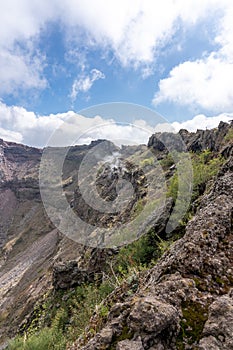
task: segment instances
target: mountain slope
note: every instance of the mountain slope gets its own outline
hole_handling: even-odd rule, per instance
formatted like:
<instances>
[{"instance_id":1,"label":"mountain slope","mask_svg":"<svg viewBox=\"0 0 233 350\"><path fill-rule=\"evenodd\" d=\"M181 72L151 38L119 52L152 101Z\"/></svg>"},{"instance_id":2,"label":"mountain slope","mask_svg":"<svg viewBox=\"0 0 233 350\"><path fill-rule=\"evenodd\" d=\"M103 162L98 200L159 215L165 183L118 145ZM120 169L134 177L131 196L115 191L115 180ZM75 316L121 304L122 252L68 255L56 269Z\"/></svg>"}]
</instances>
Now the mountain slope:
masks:
<instances>
[{"instance_id":1,"label":"mountain slope","mask_svg":"<svg viewBox=\"0 0 233 350\"><path fill-rule=\"evenodd\" d=\"M180 134L188 150L193 152L192 157L204 159L202 169L210 169L209 163L216 167L224 161L215 162L221 155L226 161L214 183L208 185L197 182L192 211L196 215L187 225L184 237L177 241L153 268L149 269L150 261L157 258L157 250L161 237L166 240L170 236L166 234L165 229L176 198L166 200L166 209L159 221L155 216L150 217L151 231L137 245L143 249L143 264L147 264L148 272L139 273L137 288L123 284L125 291L121 295L121 286L113 293L115 306L107 304L108 316L105 315L96 335L90 340L92 332L86 337L86 345L81 338L74 344L73 349L129 349L193 349L198 346L202 349L208 349L215 344L216 348L227 349L232 346L230 336L232 330L230 320L231 315L232 255L232 124L220 123L219 128L215 130L190 133L183 130ZM129 266L133 255L127 255L127 250L87 248L69 239L58 231L49 220L41 202L38 179L42 150L0 141L1 160L0 165L1 182L0 187L0 301L0 333L2 344L8 338L12 337L21 329L27 329L33 320L33 309L48 291L53 305L53 294L71 290L80 284L100 283L110 273L118 281L118 273L111 264L123 258ZM76 146L71 148L65 162L63 177L64 190L68 200L74 209L84 219L94 223L101 220L103 226L109 227L115 222L124 222L138 214L143 206L143 198L148 196L143 173L130 166L124 170L124 177L130 178L137 194L125 215L111 218L107 215L98 216L94 210L89 212L82 199L76 185L79 166L87 153L96 146L95 142L88 146ZM163 169L164 175L170 189L176 178L176 167L170 157L172 147L179 151L180 143L175 142L176 136L166 133L153 135L149 141L149 150L154 153ZM121 152L131 165L134 159L140 162L143 172L156 177L158 173L151 171L147 146L123 147ZM99 176L97 183L102 197L110 201L116 194L111 182L106 181L113 172L106 168ZM226 312L217 320L214 312L215 308L221 308L224 303ZM172 235L183 236L183 227L179 227ZM219 322L219 334L213 325ZM114 146L109 145L113 152L119 151ZM204 182L211 178L207 173ZM152 197L147 197L149 201L153 204ZM225 341L220 338L223 332Z\"/></svg>"},{"instance_id":2,"label":"mountain slope","mask_svg":"<svg viewBox=\"0 0 233 350\"><path fill-rule=\"evenodd\" d=\"M187 225L184 237L177 241L161 259L156 266L149 270L140 280L140 284L136 293L113 306L108 315L106 324L96 336L89 341L87 345L83 346L79 342L70 349L80 349L87 350L115 348L119 350L136 349L168 349L232 349L233 345L232 333L233 329L233 302L232 298L233 276L233 252L232 248L233 228L233 155L229 159L220 171L210 193L204 196L196 215ZM123 332L126 339L121 341Z\"/></svg>"}]
</instances>

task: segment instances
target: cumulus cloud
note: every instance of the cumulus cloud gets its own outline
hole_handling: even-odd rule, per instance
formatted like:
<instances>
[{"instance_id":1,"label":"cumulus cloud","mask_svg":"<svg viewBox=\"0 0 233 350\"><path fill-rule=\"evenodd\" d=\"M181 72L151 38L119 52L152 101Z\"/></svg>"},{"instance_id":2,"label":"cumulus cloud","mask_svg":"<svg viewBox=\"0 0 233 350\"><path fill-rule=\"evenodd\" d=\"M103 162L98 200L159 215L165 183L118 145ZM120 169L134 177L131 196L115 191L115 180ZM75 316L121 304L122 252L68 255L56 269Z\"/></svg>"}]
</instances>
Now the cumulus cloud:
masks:
<instances>
[{"instance_id":1,"label":"cumulus cloud","mask_svg":"<svg viewBox=\"0 0 233 350\"><path fill-rule=\"evenodd\" d=\"M220 113L224 111L231 111L233 107L233 92L232 88L233 70L233 23L232 19L233 11L233 4L229 2L223 2L222 11L224 8L222 20L218 23L217 34L213 40L219 45L218 49L196 60L184 62L175 67L170 71L169 76L159 81L159 90L155 95L153 101L154 105L169 101L173 103L185 106L194 106L202 110Z\"/></svg>"},{"instance_id":2,"label":"cumulus cloud","mask_svg":"<svg viewBox=\"0 0 233 350\"><path fill-rule=\"evenodd\" d=\"M96 81L100 79L105 79L105 75L100 71L97 69L92 69L89 75L86 75L86 77L83 73L79 78L74 80L72 87L72 91L70 95L71 98L73 102L75 101L77 97L80 92L86 93L90 90L94 83Z\"/></svg>"},{"instance_id":3,"label":"cumulus cloud","mask_svg":"<svg viewBox=\"0 0 233 350\"><path fill-rule=\"evenodd\" d=\"M135 120L133 124L118 123L113 119L106 119L97 115L93 118L88 118L71 111L65 113L55 114L51 114L47 116L40 116L21 107L15 106L9 107L0 101L0 138L10 141L18 142L29 145L39 147L43 147L48 144L56 146L63 146L73 144L89 144L92 140L103 139L108 139L118 144L147 144L149 138L154 132L163 131L169 131L173 132L184 128L194 132L198 129L203 129L216 127L220 121L228 122L233 118L233 114L222 114L212 117L208 117L204 115L197 115L192 119L187 121L162 124L157 124L157 126L152 126L143 120Z\"/></svg>"},{"instance_id":4,"label":"cumulus cloud","mask_svg":"<svg viewBox=\"0 0 233 350\"><path fill-rule=\"evenodd\" d=\"M47 23L62 23L66 39L72 43L72 50L75 51L83 43L85 47L91 49L96 46L106 51L111 51L114 57L124 66L142 67L142 75L147 76L151 71L149 65L153 64L160 49L164 47L172 38L179 28L195 25L202 19L219 10L227 12L229 1L225 0L188 0L166 0L162 2L157 2L153 0L135 0L132 5L132 0L111 0L107 1L101 0L66 0L62 1L52 0L48 1L14 0L8 0L1 4L0 20L1 24L0 41L0 64L1 68L0 77L0 84L2 91L6 93L13 92L18 88L23 89L37 88L42 89L46 87L46 80L44 68L44 56L39 52L38 39L42 31L46 30ZM220 30L217 41L227 40L224 35L225 31L229 32L227 38L231 39L231 18L229 14ZM78 81L73 84L73 96L78 91L85 89L84 84L79 86Z\"/></svg>"},{"instance_id":5,"label":"cumulus cloud","mask_svg":"<svg viewBox=\"0 0 233 350\"><path fill-rule=\"evenodd\" d=\"M48 144L58 145L62 146L69 145L74 142L76 144L89 144L92 140L101 139L109 139L119 143L129 144L134 143L147 143L149 137L153 132L153 128L142 120L135 121L134 125L123 125L111 119L105 119L98 115L93 118L88 118L71 111L65 113L53 114L46 116L37 115L33 112L29 112L24 108L16 106L8 106L0 101L0 137L4 139L38 147L43 147ZM49 141L54 133L53 140Z\"/></svg>"},{"instance_id":6,"label":"cumulus cloud","mask_svg":"<svg viewBox=\"0 0 233 350\"><path fill-rule=\"evenodd\" d=\"M19 143L23 141L23 137L20 132L15 132L11 130L4 129L0 127L0 138L6 141L9 141Z\"/></svg>"},{"instance_id":7,"label":"cumulus cloud","mask_svg":"<svg viewBox=\"0 0 233 350\"><path fill-rule=\"evenodd\" d=\"M172 69L168 77L160 81L159 86L159 91L155 96L153 101L155 105L157 105L162 102L167 101L181 105L194 106L207 110L220 112L224 110L232 110L233 106L233 91L232 87L233 75L233 63L227 61L222 59L218 55L212 54L206 58L194 61L187 61Z\"/></svg>"},{"instance_id":8,"label":"cumulus cloud","mask_svg":"<svg viewBox=\"0 0 233 350\"><path fill-rule=\"evenodd\" d=\"M47 21L52 19L56 10L49 2L32 1L24 0L20 1L14 0L10 0L1 3L0 20L1 25L0 38L0 92L5 94L14 93L18 90L42 89L47 86L46 78L43 73L45 59L44 55L40 53L37 43L37 39L41 30L45 25Z\"/></svg>"},{"instance_id":9,"label":"cumulus cloud","mask_svg":"<svg viewBox=\"0 0 233 350\"><path fill-rule=\"evenodd\" d=\"M33 112L27 111L25 108L17 106L8 106L0 101L0 136L4 139L19 142L26 144L35 146L40 147L44 146L47 142L53 130L61 125L63 120L67 115L60 114L45 116L38 116Z\"/></svg>"},{"instance_id":10,"label":"cumulus cloud","mask_svg":"<svg viewBox=\"0 0 233 350\"><path fill-rule=\"evenodd\" d=\"M136 67L140 66L147 67L149 63L153 63L160 49L164 47L172 38L179 28L195 25L206 16L218 11L218 9L224 7L223 3L220 4L218 0L188 0L190 1L178 0L174 1L168 0L159 3L153 0L148 0L144 1L138 0L134 1L133 6L131 0L108 1L98 0L76 1L76 6L74 9L69 0L66 0L63 13L63 20L65 23L69 22L67 29L83 27L88 34L85 39L86 43L99 46L108 51L111 50L123 66L132 65ZM69 38L75 39L72 32ZM77 34L77 40L81 39Z\"/></svg>"},{"instance_id":11,"label":"cumulus cloud","mask_svg":"<svg viewBox=\"0 0 233 350\"><path fill-rule=\"evenodd\" d=\"M42 89L47 86L47 82L43 75L43 58L38 56L38 54L36 58L35 56L31 57L30 53L24 54L16 53L12 53L6 50L0 50L0 93L7 94L13 93L22 88L27 90L32 89Z\"/></svg>"},{"instance_id":12,"label":"cumulus cloud","mask_svg":"<svg viewBox=\"0 0 233 350\"><path fill-rule=\"evenodd\" d=\"M192 132L194 132L198 129L204 130L207 129L211 129L217 127L221 121L229 123L233 118L233 113L231 114L226 114L224 113L219 115L211 117L208 117L202 114L198 115L191 119L186 121L180 122L174 122L171 124L175 131L177 132L181 129L186 129Z\"/></svg>"},{"instance_id":13,"label":"cumulus cloud","mask_svg":"<svg viewBox=\"0 0 233 350\"><path fill-rule=\"evenodd\" d=\"M108 1L100 0L88 0L84 2L80 0L75 2L76 6L72 6L73 1L65 0L64 2L63 21L69 22L71 28L80 26L86 30L88 34L86 40L90 42L105 48L107 50L111 49L120 62L125 66L132 65L136 66L152 63L159 49L163 48L181 26L187 26L194 25L203 18L209 15L220 8L224 7L224 1L220 4L218 0L189 0L188 2L184 0L168 0L161 2L150 0L143 1L139 0L134 1L133 6L131 0ZM76 37L80 40L79 36Z\"/></svg>"}]
</instances>

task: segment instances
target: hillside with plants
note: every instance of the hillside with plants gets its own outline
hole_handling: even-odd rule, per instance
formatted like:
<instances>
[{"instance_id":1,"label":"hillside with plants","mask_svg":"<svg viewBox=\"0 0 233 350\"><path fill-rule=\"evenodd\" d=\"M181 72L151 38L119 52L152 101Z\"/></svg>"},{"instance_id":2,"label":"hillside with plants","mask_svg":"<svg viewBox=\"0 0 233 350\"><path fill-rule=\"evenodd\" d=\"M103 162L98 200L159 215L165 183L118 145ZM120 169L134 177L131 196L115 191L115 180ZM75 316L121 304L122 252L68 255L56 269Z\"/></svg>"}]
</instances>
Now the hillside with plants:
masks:
<instances>
[{"instance_id":1,"label":"hillside with plants","mask_svg":"<svg viewBox=\"0 0 233 350\"><path fill-rule=\"evenodd\" d=\"M133 183L136 195L127 208L127 212L110 217L107 213L101 214L85 205L76 184L79 165L85 155L95 143L89 146L75 146L69 150L64 169L63 188L72 207L84 219L93 224L100 221L104 228L137 217L143 210L146 198L151 207L157 205L161 189L157 187L155 192L149 193L146 178L155 178L161 176L153 165L151 154L155 156L159 167L163 172L166 183L163 211L159 216L150 216L150 229L138 238L125 245L107 248L82 246L60 233L47 217L40 198L38 172L42 152L25 146L2 142L1 183L0 193L6 204L0 204L2 220L0 231L0 291L1 295L0 312L0 334L2 338L1 349L17 350L74 349L91 350L114 349L118 350L233 349L233 291L233 252L232 248L233 224L233 124L220 123L219 128L191 133L184 130L179 131L179 138L168 133L152 135L147 146L125 147L123 151L128 162L123 175ZM193 176L190 202L184 215L180 219L173 209L182 208L185 197L180 195L181 187L179 176L179 164L187 154L190 158ZM98 173L97 182L98 189L105 200L110 201L117 195L110 179L113 172L122 171L116 168L102 167ZM168 224L178 221L173 230L167 230ZM109 143L107 147L116 152L115 146ZM132 166L136 159L139 169ZM185 147L179 142L181 136ZM16 161L15 154L21 155Z\"/></svg>"}]
</instances>

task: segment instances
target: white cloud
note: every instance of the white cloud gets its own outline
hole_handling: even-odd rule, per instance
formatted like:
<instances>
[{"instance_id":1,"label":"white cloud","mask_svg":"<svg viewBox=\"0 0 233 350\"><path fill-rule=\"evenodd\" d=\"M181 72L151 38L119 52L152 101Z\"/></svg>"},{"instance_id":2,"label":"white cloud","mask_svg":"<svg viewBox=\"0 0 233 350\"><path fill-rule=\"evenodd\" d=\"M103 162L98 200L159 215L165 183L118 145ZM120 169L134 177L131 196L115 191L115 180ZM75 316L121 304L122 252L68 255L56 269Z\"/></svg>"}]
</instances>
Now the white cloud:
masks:
<instances>
[{"instance_id":1,"label":"white cloud","mask_svg":"<svg viewBox=\"0 0 233 350\"><path fill-rule=\"evenodd\" d=\"M46 22L55 18L58 17L57 7L56 4L56 0L46 1L42 1L36 0L32 1L28 0L9 0L7 1L1 2L1 7L0 18L1 22L0 41L1 45L8 48L12 47L16 43L14 42L26 41L35 37L40 33L41 28L45 26Z\"/></svg>"},{"instance_id":2,"label":"white cloud","mask_svg":"<svg viewBox=\"0 0 233 350\"><path fill-rule=\"evenodd\" d=\"M228 2L228 5L223 17L221 21L220 20L219 28L218 32L215 38L216 43L220 45L221 46L220 51L221 55L226 58L232 62L233 58L233 37L232 39L233 33L233 23L232 19L233 15L233 4L230 2Z\"/></svg>"},{"instance_id":3,"label":"white cloud","mask_svg":"<svg viewBox=\"0 0 233 350\"><path fill-rule=\"evenodd\" d=\"M156 131L177 131L183 128L193 131L200 129L212 128L217 127L220 121L228 122L233 118L233 114L222 114L208 118L204 115L198 115L190 120L182 122L175 122L171 124L159 124L154 128L144 120L135 120L133 125L127 124L120 124L112 119L105 119L98 115L93 118L88 118L77 114L71 111L66 113L54 114L46 116L40 116L21 107L15 106L9 107L0 101L0 138L11 141L20 142L31 146L42 147L48 144L50 138L56 130L56 135L53 139L53 145L69 145L71 140L75 140L75 144L89 144L92 140L103 139L108 139L120 144L147 144L149 137Z\"/></svg>"},{"instance_id":4,"label":"white cloud","mask_svg":"<svg viewBox=\"0 0 233 350\"><path fill-rule=\"evenodd\" d=\"M85 0L65 0L61 1L55 0L45 1L33 0L8 0L1 3L0 21L1 25L0 38L1 69L0 80L1 91L6 93L13 92L17 89L46 88L46 79L44 75L44 57L38 52L38 41L41 31L46 30L47 23L56 22L62 23L64 32L72 44L73 52L77 51L83 43L87 49L96 46L106 51L111 51L123 66L142 67L142 74L146 76L151 73L150 64L153 64L160 49L164 47L172 38L179 28L195 25L202 19L209 17L211 13L220 13L228 8L229 0L207 0L167 0L160 2L152 0L135 0L132 5L132 0ZM219 41L226 40L224 33L229 32L228 37L231 41L231 15L225 18L222 29L219 33ZM76 90L74 86L74 95Z\"/></svg>"},{"instance_id":5,"label":"white cloud","mask_svg":"<svg viewBox=\"0 0 233 350\"><path fill-rule=\"evenodd\" d=\"M88 118L71 111L66 113L54 114L46 116L40 116L21 107L15 106L9 107L0 101L0 136L4 139L19 142L38 147L42 147L46 145L53 134L56 130L56 136L53 141L55 145L65 145L69 144L71 140L76 139L75 144L80 144L89 143L93 140L99 139L122 140L122 143L129 143L133 142L140 143L147 143L149 137L153 132L153 128L141 119L134 122L135 126L118 124L112 119L105 119L100 116L96 116L93 118Z\"/></svg>"},{"instance_id":6,"label":"white cloud","mask_svg":"<svg viewBox=\"0 0 233 350\"><path fill-rule=\"evenodd\" d=\"M113 120L104 120L100 117L98 124L95 120L91 121L92 127L85 130L80 135L77 140L77 144L89 144L92 140L101 139L105 139L110 140L117 145L128 145L143 144L147 144L148 140L152 133L153 129L149 126L141 128L135 123L131 125L129 124L122 125L117 123ZM87 119L85 124L89 123Z\"/></svg>"},{"instance_id":7,"label":"white cloud","mask_svg":"<svg viewBox=\"0 0 233 350\"><path fill-rule=\"evenodd\" d=\"M15 141L34 146L41 147L47 143L48 139L53 131L55 129L61 125L64 118L70 115L69 112L65 114L60 114L45 116L38 116L33 112L28 112L25 108L16 106L8 106L1 102L0 103L0 122L1 134L4 139L4 129L6 135L9 134L10 136L15 137ZM14 133L11 136L10 132Z\"/></svg>"},{"instance_id":8,"label":"white cloud","mask_svg":"<svg viewBox=\"0 0 233 350\"><path fill-rule=\"evenodd\" d=\"M187 61L172 69L168 77L160 81L159 86L159 91L155 96L153 102L156 105L162 102L167 101L175 103L180 105L193 106L206 109L204 110L216 111L218 112L232 110L233 106L233 91L232 87L233 75L233 63L223 59L217 55L212 54L206 58L191 62L192 61Z\"/></svg>"},{"instance_id":9,"label":"white cloud","mask_svg":"<svg viewBox=\"0 0 233 350\"><path fill-rule=\"evenodd\" d=\"M0 92L5 94L10 93L14 93L18 90L29 90L33 88L42 89L46 87L46 79L43 75L44 64L45 57L40 54L37 43L37 39L41 30L45 25L48 20L51 20L56 12L56 8L49 2L23 0L19 1L15 0L9 0L1 3L0 20L1 25L0 38Z\"/></svg>"},{"instance_id":10,"label":"white cloud","mask_svg":"<svg viewBox=\"0 0 233 350\"><path fill-rule=\"evenodd\" d=\"M105 79L105 75L100 71L97 69L92 69L90 73L90 74L85 76L84 74L77 79L74 80L72 87L72 91L70 96L73 102L74 101L75 101L79 93L81 92L85 93L89 91L93 85L95 81L99 80L100 79Z\"/></svg>"},{"instance_id":11,"label":"white cloud","mask_svg":"<svg viewBox=\"0 0 233 350\"><path fill-rule=\"evenodd\" d=\"M195 132L199 129L201 130L212 129L218 127L219 123L222 121L228 123L232 120L233 120L233 113L229 114L223 113L218 115L209 117L203 114L200 114L195 116L191 119L184 121L180 122L166 123L158 123L155 128L153 132L166 132L177 133L179 130L184 129L188 130L190 132Z\"/></svg>"},{"instance_id":12,"label":"white cloud","mask_svg":"<svg viewBox=\"0 0 233 350\"><path fill-rule=\"evenodd\" d=\"M23 138L21 134L19 132L15 132L10 130L4 129L0 127L0 138L6 141L16 142L18 143L22 142Z\"/></svg>"},{"instance_id":13,"label":"white cloud","mask_svg":"<svg viewBox=\"0 0 233 350\"><path fill-rule=\"evenodd\" d=\"M219 115L211 117L208 117L202 114L196 116L190 120L189 120L182 122L174 122L171 124L175 131L179 131L181 129L186 129L192 132L194 132L198 129L202 130L216 128L219 124L221 121L226 122L230 122L233 118L233 113L231 114L226 114L224 113Z\"/></svg>"},{"instance_id":14,"label":"white cloud","mask_svg":"<svg viewBox=\"0 0 233 350\"><path fill-rule=\"evenodd\" d=\"M13 53L6 50L5 51L1 50L0 53L0 93L13 93L20 89L40 89L45 88L47 84L46 80L43 76L43 58L38 56L30 57L30 54Z\"/></svg>"},{"instance_id":15,"label":"white cloud","mask_svg":"<svg viewBox=\"0 0 233 350\"><path fill-rule=\"evenodd\" d=\"M153 100L154 106L166 101L185 106L193 106L199 108L199 110L205 110L217 113L232 111L233 107L233 92L232 88L233 72L233 23L232 19L233 11L233 4L227 1L222 3L222 16L216 28L217 33L214 40L219 46L219 48L207 55L205 54L199 59L191 61L186 61L173 68L167 77L159 81L159 90L155 95Z\"/></svg>"},{"instance_id":16,"label":"white cloud","mask_svg":"<svg viewBox=\"0 0 233 350\"><path fill-rule=\"evenodd\" d=\"M189 0L188 2L184 0L166 0L162 2L157 2L153 0L135 0L132 7L132 0L106 1L100 0L74 1L67 0L63 2L63 15L62 19L66 24L69 23L67 28L78 28L82 27L86 30L87 34L85 41L92 45L97 45L107 50L111 49L119 60L124 66L131 65L142 65L154 62L155 56L159 49L165 46L180 26L187 26L194 25L204 17L208 17L213 13L224 7L224 0L221 3L217 0ZM78 40L80 40L79 30L77 29L76 34ZM71 39L75 39L73 30L71 35Z\"/></svg>"}]
</instances>

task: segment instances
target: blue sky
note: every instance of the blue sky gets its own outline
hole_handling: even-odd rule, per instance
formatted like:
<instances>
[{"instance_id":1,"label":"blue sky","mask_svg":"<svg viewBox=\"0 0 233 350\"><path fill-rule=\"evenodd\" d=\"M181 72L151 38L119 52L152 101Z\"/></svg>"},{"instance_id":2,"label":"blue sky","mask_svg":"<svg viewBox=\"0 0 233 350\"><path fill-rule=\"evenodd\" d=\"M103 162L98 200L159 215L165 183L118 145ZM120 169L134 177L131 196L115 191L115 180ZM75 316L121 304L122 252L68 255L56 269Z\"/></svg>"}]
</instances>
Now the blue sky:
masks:
<instances>
[{"instance_id":1,"label":"blue sky","mask_svg":"<svg viewBox=\"0 0 233 350\"><path fill-rule=\"evenodd\" d=\"M1 5L0 24L0 137L14 141L43 146L49 136L68 116L97 104L122 101L141 105L156 111L177 129L184 126L193 131L197 128L214 127L221 120L229 120L233 118L233 20L233 3L228 0L166 0L162 2L150 0L111 0L107 1L99 0L53 0L49 1L37 0L9 0ZM131 116L107 116L103 114L99 116L104 121L112 118L111 122L136 122ZM146 127L153 131L157 121L145 114L143 118ZM82 119L82 131L95 122Z\"/></svg>"}]
</instances>

